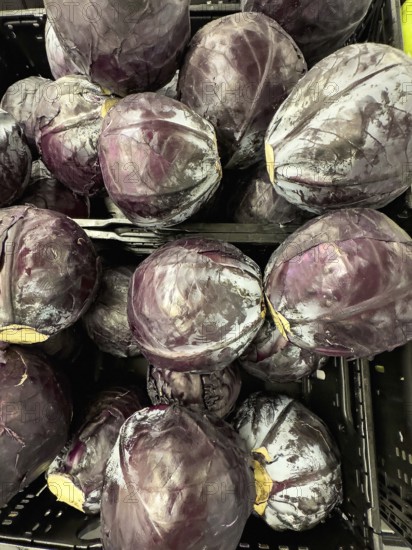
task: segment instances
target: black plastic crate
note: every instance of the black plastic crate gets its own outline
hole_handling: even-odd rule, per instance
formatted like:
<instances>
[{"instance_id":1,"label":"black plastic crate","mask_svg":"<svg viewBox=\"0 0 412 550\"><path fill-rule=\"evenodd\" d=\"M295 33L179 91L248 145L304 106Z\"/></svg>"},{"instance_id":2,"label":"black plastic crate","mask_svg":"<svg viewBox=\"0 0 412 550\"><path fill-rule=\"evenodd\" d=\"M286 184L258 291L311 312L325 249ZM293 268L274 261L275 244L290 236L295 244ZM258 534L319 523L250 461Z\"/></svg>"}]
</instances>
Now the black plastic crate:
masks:
<instances>
[{"instance_id":1,"label":"black plastic crate","mask_svg":"<svg viewBox=\"0 0 412 550\"><path fill-rule=\"evenodd\" d=\"M369 364L365 361L350 362L332 358L322 370L298 383L266 385L243 372L243 387L240 400L250 392L266 389L286 394L299 399L324 420L333 434L341 453L344 488L344 501L329 518L312 530L299 533L288 532L278 533L270 529L259 519L252 517L248 522L238 549L267 550L382 550L379 508ZM55 550L59 548L100 549L98 520L90 518L64 504L57 503L54 496L48 491L43 476L28 488L20 493L6 506L0 510L0 549L17 550L33 548L44 550ZM103 386L114 382L123 383L144 381L147 364L143 358L129 359L117 359L87 347L78 361L79 366L73 369L73 391L76 396L78 391L83 392L85 384ZM136 263L150 251L143 254L111 240L102 240L98 242L99 252L108 263ZM243 242L238 245L263 267L266 263L269 255L283 238L280 234L276 240L272 234L272 243L262 246ZM83 364L94 365L94 372L86 381L80 372ZM234 232L224 236L231 240L239 241Z\"/></svg>"},{"instance_id":2,"label":"black plastic crate","mask_svg":"<svg viewBox=\"0 0 412 550\"><path fill-rule=\"evenodd\" d=\"M257 518L250 518L238 549L263 550L319 550L319 540L324 550L364 550L368 548L377 550L381 548L379 515L375 465L368 364L363 362L348 363L340 360L331 360L327 366L312 377L300 383L272 386L267 388L299 398L316 413L325 420L338 443L342 455L344 484L344 503L326 521L310 531L299 533L287 532L275 533ZM28 488L15 496L9 504L0 510L0 548L15 550L34 548L44 550L55 550L59 548L100 549L97 519L88 517L64 504L58 503L47 489L43 476ZM137 373L135 379L142 378L142 359L136 359L134 368L130 361L120 360L99 353L93 357L88 357L106 373L106 383L111 373L127 368ZM250 390L263 389L263 384L245 375L244 384Z\"/></svg>"},{"instance_id":3,"label":"black plastic crate","mask_svg":"<svg viewBox=\"0 0 412 550\"><path fill-rule=\"evenodd\" d=\"M380 427L376 431L376 443L379 480L380 502L382 517L412 546L412 343L392 352L376 357L372 363L373 397L373 403L375 422Z\"/></svg>"}]
</instances>

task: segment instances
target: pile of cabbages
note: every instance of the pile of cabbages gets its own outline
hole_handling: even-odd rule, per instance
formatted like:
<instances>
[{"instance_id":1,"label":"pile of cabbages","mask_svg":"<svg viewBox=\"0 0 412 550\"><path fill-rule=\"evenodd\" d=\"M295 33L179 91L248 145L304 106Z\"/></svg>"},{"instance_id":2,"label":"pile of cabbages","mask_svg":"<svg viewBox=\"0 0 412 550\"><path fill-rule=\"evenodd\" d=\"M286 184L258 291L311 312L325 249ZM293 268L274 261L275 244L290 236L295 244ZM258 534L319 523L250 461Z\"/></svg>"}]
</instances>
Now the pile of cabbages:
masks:
<instances>
[{"instance_id":1,"label":"pile of cabbages","mask_svg":"<svg viewBox=\"0 0 412 550\"><path fill-rule=\"evenodd\" d=\"M0 104L0 463L1 505L14 502L17 493L43 474L54 497L82 514L101 515L101 540L105 550L236 550L250 515L262 518L274 531L311 529L327 518L343 499L340 451L326 423L289 394L284 383L297 382L328 366L329 358L366 359L412 341L412 237L380 210L412 188L412 58L388 45L371 43L345 45L370 8L371 0L297 0L245 0L241 11L214 19L191 36L189 0L77 2L74 7L60 0L45 0L47 19L44 39L53 80L35 75L12 84ZM274 227L294 227L286 241L272 249L265 266L231 244L189 233L166 243L144 258L104 254L75 220L89 217L97 200L109 203L116 214L143 228L167 228L220 211L225 221ZM144 362L144 379L123 376L117 362L132 364L138 357ZM110 376L103 375L96 358L105 356L112 364ZM79 379L89 383L79 403Z\"/></svg>"}]
</instances>

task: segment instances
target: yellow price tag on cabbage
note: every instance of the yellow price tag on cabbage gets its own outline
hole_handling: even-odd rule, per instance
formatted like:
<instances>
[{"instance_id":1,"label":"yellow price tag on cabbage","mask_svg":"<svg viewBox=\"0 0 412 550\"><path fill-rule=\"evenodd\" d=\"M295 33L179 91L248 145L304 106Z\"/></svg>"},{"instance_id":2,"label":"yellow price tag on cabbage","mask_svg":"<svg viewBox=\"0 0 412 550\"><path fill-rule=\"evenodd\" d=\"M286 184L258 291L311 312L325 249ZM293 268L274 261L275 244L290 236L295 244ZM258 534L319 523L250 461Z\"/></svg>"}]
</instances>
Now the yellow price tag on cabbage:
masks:
<instances>
[{"instance_id":1,"label":"yellow price tag on cabbage","mask_svg":"<svg viewBox=\"0 0 412 550\"><path fill-rule=\"evenodd\" d=\"M412 57L412 0L406 0L402 7L401 17L403 37L404 47L405 52Z\"/></svg>"}]
</instances>

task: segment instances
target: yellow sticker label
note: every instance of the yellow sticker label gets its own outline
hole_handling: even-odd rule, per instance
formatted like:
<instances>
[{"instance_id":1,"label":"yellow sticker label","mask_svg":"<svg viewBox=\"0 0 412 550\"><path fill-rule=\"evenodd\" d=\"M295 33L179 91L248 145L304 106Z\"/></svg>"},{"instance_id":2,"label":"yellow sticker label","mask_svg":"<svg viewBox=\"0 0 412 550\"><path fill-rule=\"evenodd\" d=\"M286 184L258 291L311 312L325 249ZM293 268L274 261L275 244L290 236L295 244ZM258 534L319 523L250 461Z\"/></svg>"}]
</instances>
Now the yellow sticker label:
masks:
<instances>
[{"instance_id":1,"label":"yellow sticker label","mask_svg":"<svg viewBox=\"0 0 412 550\"><path fill-rule=\"evenodd\" d=\"M255 482L256 492L256 496L255 500L254 507L255 512L262 516L266 509L270 496L273 485L273 482L263 465L259 461L255 460L253 463Z\"/></svg>"},{"instance_id":2,"label":"yellow sticker label","mask_svg":"<svg viewBox=\"0 0 412 550\"><path fill-rule=\"evenodd\" d=\"M403 36L404 50L408 55L412 56L412 0L406 0L402 7L402 22L401 20L402 26Z\"/></svg>"},{"instance_id":3,"label":"yellow sticker label","mask_svg":"<svg viewBox=\"0 0 412 550\"><path fill-rule=\"evenodd\" d=\"M75 486L68 476L57 474L51 474L47 480L48 487L51 492L57 499L57 500L75 508L84 513L83 505L85 501L83 492Z\"/></svg>"},{"instance_id":4,"label":"yellow sticker label","mask_svg":"<svg viewBox=\"0 0 412 550\"><path fill-rule=\"evenodd\" d=\"M267 302L269 309L270 313L273 319L277 329L286 340L288 338L287 334L291 332L290 324L284 316L280 313L275 310L269 300L267 298Z\"/></svg>"},{"instance_id":5,"label":"yellow sticker label","mask_svg":"<svg viewBox=\"0 0 412 550\"><path fill-rule=\"evenodd\" d=\"M265 146L266 166L270 181L274 186L275 183L275 161L274 152L272 147L269 143L265 142Z\"/></svg>"},{"instance_id":6,"label":"yellow sticker label","mask_svg":"<svg viewBox=\"0 0 412 550\"><path fill-rule=\"evenodd\" d=\"M0 328L0 341L12 344L33 344L45 342L50 337L37 331L33 328L28 326L18 325L8 325L8 326Z\"/></svg>"},{"instance_id":7,"label":"yellow sticker label","mask_svg":"<svg viewBox=\"0 0 412 550\"><path fill-rule=\"evenodd\" d=\"M267 311L266 304L264 296L262 296L261 305L261 315L262 319L265 319Z\"/></svg>"},{"instance_id":8,"label":"yellow sticker label","mask_svg":"<svg viewBox=\"0 0 412 550\"><path fill-rule=\"evenodd\" d=\"M257 460L253 461L254 476L255 480L256 496L254 505L254 509L256 513L262 516L265 512L271 493L273 486L273 481L267 472L263 464ZM259 454L264 458L266 462L271 462L272 460L266 448L263 447L252 451L252 454Z\"/></svg>"},{"instance_id":9,"label":"yellow sticker label","mask_svg":"<svg viewBox=\"0 0 412 550\"><path fill-rule=\"evenodd\" d=\"M265 459L267 463L271 463L273 460L272 456L271 458L266 448L264 447L260 447L260 448L253 450L252 453L262 455Z\"/></svg>"},{"instance_id":10,"label":"yellow sticker label","mask_svg":"<svg viewBox=\"0 0 412 550\"><path fill-rule=\"evenodd\" d=\"M110 98L106 100L102 106L101 111L101 117L104 118L108 113L120 100L121 99L115 98Z\"/></svg>"}]
</instances>

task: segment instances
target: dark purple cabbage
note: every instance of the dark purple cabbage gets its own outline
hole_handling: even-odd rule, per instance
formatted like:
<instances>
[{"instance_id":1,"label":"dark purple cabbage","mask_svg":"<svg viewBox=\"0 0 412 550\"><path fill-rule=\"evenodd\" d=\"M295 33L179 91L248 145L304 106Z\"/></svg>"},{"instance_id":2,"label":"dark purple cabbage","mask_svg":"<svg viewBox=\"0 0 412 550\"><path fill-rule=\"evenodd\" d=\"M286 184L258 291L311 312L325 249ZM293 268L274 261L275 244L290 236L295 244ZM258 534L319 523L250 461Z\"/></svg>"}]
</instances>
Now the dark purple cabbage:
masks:
<instances>
[{"instance_id":1,"label":"dark purple cabbage","mask_svg":"<svg viewBox=\"0 0 412 550\"><path fill-rule=\"evenodd\" d=\"M278 531L289 530L302 531L312 528L326 518L337 504L342 501L342 484L339 452L324 422L299 402L283 395L273 396L262 393L255 393L248 398L239 409L233 422L235 428L253 456L257 493L254 510L270 527Z\"/></svg>"},{"instance_id":2,"label":"dark purple cabbage","mask_svg":"<svg viewBox=\"0 0 412 550\"><path fill-rule=\"evenodd\" d=\"M147 390L153 405L165 404L169 405L175 403L184 406L195 406L207 410L222 419L231 412L239 395L241 387L241 378L238 366L235 363L221 370L207 374L192 372L178 372L150 366L147 372Z\"/></svg>"},{"instance_id":3,"label":"dark purple cabbage","mask_svg":"<svg viewBox=\"0 0 412 550\"><path fill-rule=\"evenodd\" d=\"M102 391L90 405L83 423L49 467L46 476L49 489L59 500L87 514L98 514L100 510L101 493L106 465L119 434L120 429L127 418L140 409L147 406L147 400L135 389L115 388Z\"/></svg>"},{"instance_id":4,"label":"dark purple cabbage","mask_svg":"<svg viewBox=\"0 0 412 550\"><path fill-rule=\"evenodd\" d=\"M88 197L75 194L69 189L58 181L48 170L41 160L36 160L32 165L31 176L28 187L19 201L20 204L29 204L37 207L57 211L70 217L80 219L90 217L90 202Z\"/></svg>"},{"instance_id":5,"label":"dark purple cabbage","mask_svg":"<svg viewBox=\"0 0 412 550\"><path fill-rule=\"evenodd\" d=\"M84 231L72 220L63 214L30 206L16 206L0 210L0 340L16 343L38 343L72 325L85 313L95 297L98 285L100 270L100 262L96 255L93 245Z\"/></svg>"},{"instance_id":6,"label":"dark purple cabbage","mask_svg":"<svg viewBox=\"0 0 412 550\"><path fill-rule=\"evenodd\" d=\"M99 291L96 299L90 308L83 317L83 322L89 336L101 351L119 357L133 357L139 355L140 351L128 324L127 311L127 302L129 286L134 270L128 267L118 267L104 270L102 277Z\"/></svg>"},{"instance_id":7,"label":"dark purple cabbage","mask_svg":"<svg viewBox=\"0 0 412 550\"><path fill-rule=\"evenodd\" d=\"M0 109L0 207L6 206L14 202L21 196L28 184L30 176L32 157L29 148L19 125L13 117L4 110Z\"/></svg>"},{"instance_id":8,"label":"dark purple cabbage","mask_svg":"<svg viewBox=\"0 0 412 550\"><path fill-rule=\"evenodd\" d=\"M143 2L131 2L127 0L103 0L98 3L92 3L87 0L81 0L69 6L64 0L45 0L46 13L51 22L62 47L77 67L94 82L121 96L136 92L155 91L168 83L178 69L183 52L190 37L190 27L189 0L147 0Z\"/></svg>"},{"instance_id":9,"label":"dark purple cabbage","mask_svg":"<svg viewBox=\"0 0 412 550\"><path fill-rule=\"evenodd\" d=\"M208 239L184 238L162 246L140 264L133 275L129 291L128 318L131 329L143 354L156 367L185 372L209 372L224 368L233 362L251 342L263 323L265 310L262 294L260 269L254 262L233 245Z\"/></svg>"},{"instance_id":10,"label":"dark purple cabbage","mask_svg":"<svg viewBox=\"0 0 412 550\"><path fill-rule=\"evenodd\" d=\"M72 412L70 400L49 364L42 355L34 352L25 347L13 346L8 347L0 346L0 419L1 423L0 436L0 487L0 506L4 505L20 490L27 486L43 473L67 441Z\"/></svg>"},{"instance_id":11,"label":"dark purple cabbage","mask_svg":"<svg viewBox=\"0 0 412 550\"><path fill-rule=\"evenodd\" d=\"M86 195L92 195L103 187L103 181L98 158L97 145L102 127L103 119L116 100L112 96L108 96L100 87L89 82L85 76L70 75L61 78L47 87L47 92L37 106L36 115L36 142L42 157L43 162L55 177L75 193Z\"/></svg>"},{"instance_id":12,"label":"dark purple cabbage","mask_svg":"<svg viewBox=\"0 0 412 550\"><path fill-rule=\"evenodd\" d=\"M343 209L311 220L284 241L271 257L265 271L264 286L269 308L280 332L292 343L312 352L328 356L341 356L349 358L361 358L392 350L412 339L412 287L411 283L412 263L412 238L384 214L371 209Z\"/></svg>"},{"instance_id":13,"label":"dark purple cabbage","mask_svg":"<svg viewBox=\"0 0 412 550\"><path fill-rule=\"evenodd\" d=\"M273 383L284 383L296 381L311 374L326 363L327 358L307 350L299 348L286 339L282 335L271 322L267 320L253 341L239 359L239 364L250 374L266 382Z\"/></svg>"},{"instance_id":14,"label":"dark purple cabbage","mask_svg":"<svg viewBox=\"0 0 412 550\"><path fill-rule=\"evenodd\" d=\"M306 71L306 64L300 51L293 40L276 22L261 14L241 14L237 13L216 19L200 29L193 38L180 73L178 89L181 101L213 124L216 130L223 165L227 168L244 168L252 165L264 157L263 146L264 136L271 119L279 106Z\"/></svg>"},{"instance_id":15,"label":"dark purple cabbage","mask_svg":"<svg viewBox=\"0 0 412 550\"><path fill-rule=\"evenodd\" d=\"M296 206L288 202L278 194L275 187L270 182L266 166L259 165L248 171L242 172L236 184L239 187L233 191L233 197L231 201L231 208L234 220L239 223L274 224L285 224L292 223L297 224L302 222L305 215L303 211Z\"/></svg>"},{"instance_id":16,"label":"dark purple cabbage","mask_svg":"<svg viewBox=\"0 0 412 550\"><path fill-rule=\"evenodd\" d=\"M45 42L47 58L49 63L51 73L56 80L64 76L69 75L82 74L82 72L73 61L69 54L66 53L61 44L49 20L46 20L45 31Z\"/></svg>"},{"instance_id":17,"label":"dark purple cabbage","mask_svg":"<svg viewBox=\"0 0 412 550\"><path fill-rule=\"evenodd\" d=\"M383 44L366 43L348 46L321 61L300 81L275 115L266 133L266 156L270 178L278 193L290 202L310 212L319 213L344 207L365 207L382 208L404 192L411 184L410 165L412 158L412 141L410 131L412 124L412 95L408 89L412 80L412 59L401 51Z\"/></svg>"},{"instance_id":18,"label":"dark purple cabbage","mask_svg":"<svg viewBox=\"0 0 412 550\"><path fill-rule=\"evenodd\" d=\"M99 142L99 157L105 186L112 200L130 220L138 225L161 227L180 223L197 211L217 190L222 176L214 129L211 124L176 100L155 93L133 94L123 99L110 111L105 120Z\"/></svg>"},{"instance_id":19,"label":"dark purple cabbage","mask_svg":"<svg viewBox=\"0 0 412 550\"><path fill-rule=\"evenodd\" d=\"M366 15L373 0L253 0L241 0L242 9L246 12L260 12L272 18L284 28L296 42L302 51L306 60L310 66L342 47L346 41L355 31Z\"/></svg>"},{"instance_id":20,"label":"dark purple cabbage","mask_svg":"<svg viewBox=\"0 0 412 550\"><path fill-rule=\"evenodd\" d=\"M21 127L32 152L37 154L37 147L35 141L35 131L36 117L35 115L38 103L47 92L47 87L54 81L42 77L32 76L16 82L7 89L0 103L0 107L9 113L18 122Z\"/></svg>"},{"instance_id":21,"label":"dark purple cabbage","mask_svg":"<svg viewBox=\"0 0 412 550\"><path fill-rule=\"evenodd\" d=\"M197 550L205 548L209 550L236 550L247 520L251 512L254 496L254 482L247 455L241 446L241 441L230 426L213 415L174 405L144 409L130 417L121 428L120 435L108 463L102 497L101 511L102 527L102 541L104 550L135 549L136 541L143 550Z\"/></svg>"}]
</instances>

